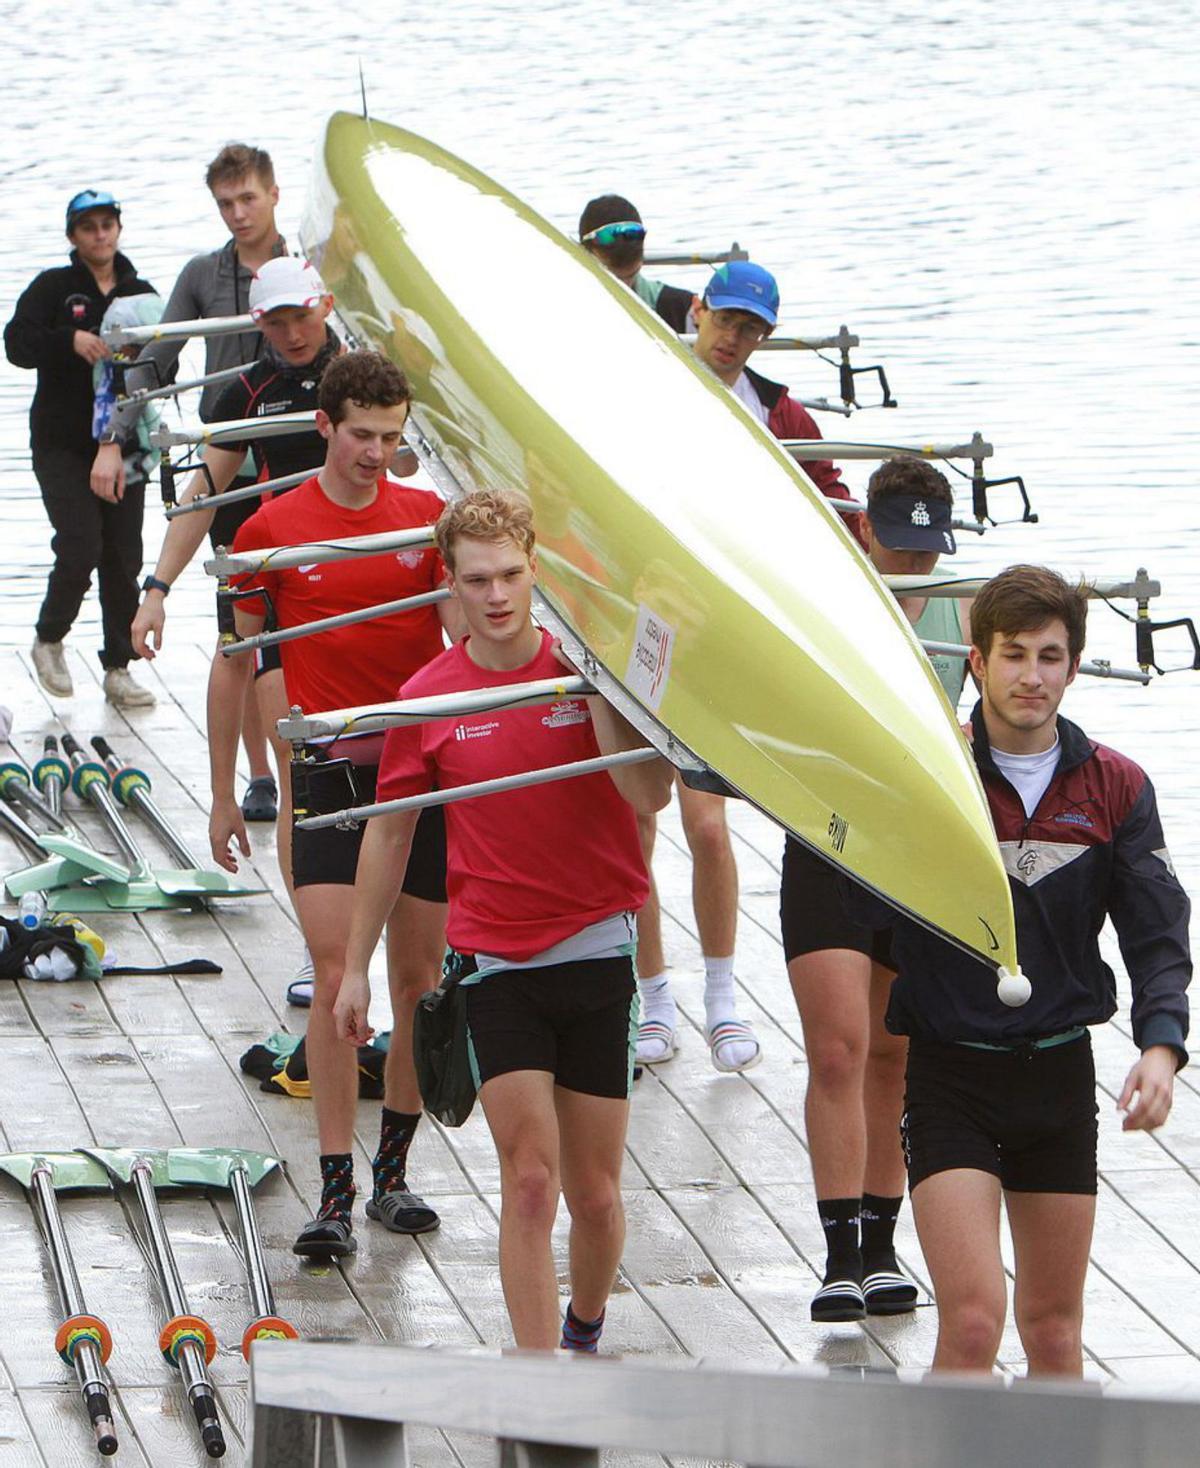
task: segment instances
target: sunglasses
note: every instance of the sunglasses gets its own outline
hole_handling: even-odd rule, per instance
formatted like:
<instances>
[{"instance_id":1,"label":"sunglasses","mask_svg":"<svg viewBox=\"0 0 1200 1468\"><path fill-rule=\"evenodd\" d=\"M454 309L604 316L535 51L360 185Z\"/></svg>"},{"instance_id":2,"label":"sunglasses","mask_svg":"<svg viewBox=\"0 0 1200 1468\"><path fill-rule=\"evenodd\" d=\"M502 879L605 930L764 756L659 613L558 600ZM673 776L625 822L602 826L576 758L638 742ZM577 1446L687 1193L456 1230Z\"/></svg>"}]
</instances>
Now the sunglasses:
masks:
<instances>
[{"instance_id":1,"label":"sunglasses","mask_svg":"<svg viewBox=\"0 0 1200 1468\"><path fill-rule=\"evenodd\" d=\"M601 246L610 246L624 240L641 239L645 237L646 229L642 223L631 221L607 223L581 236L581 243L594 242Z\"/></svg>"}]
</instances>

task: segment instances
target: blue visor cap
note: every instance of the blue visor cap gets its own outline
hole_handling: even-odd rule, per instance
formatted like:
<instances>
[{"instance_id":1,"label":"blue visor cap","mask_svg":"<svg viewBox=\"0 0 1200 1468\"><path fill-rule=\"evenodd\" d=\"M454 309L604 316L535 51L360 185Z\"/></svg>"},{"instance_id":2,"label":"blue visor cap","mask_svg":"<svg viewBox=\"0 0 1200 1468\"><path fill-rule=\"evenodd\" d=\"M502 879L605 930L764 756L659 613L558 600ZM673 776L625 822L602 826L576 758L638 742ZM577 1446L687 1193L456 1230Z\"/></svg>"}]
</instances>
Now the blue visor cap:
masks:
<instances>
[{"instance_id":1,"label":"blue visor cap","mask_svg":"<svg viewBox=\"0 0 1200 1468\"><path fill-rule=\"evenodd\" d=\"M111 210L120 218L121 208L114 196L108 191L85 189L75 195L69 202L66 209L66 228L68 233L77 218L88 211L101 208Z\"/></svg>"},{"instance_id":2,"label":"blue visor cap","mask_svg":"<svg viewBox=\"0 0 1200 1468\"><path fill-rule=\"evenodd\" d=\"M776 325L780 300L778 288L774 277L762 267L749 261L731 261L721 265L716 269L705 290L704 301L709 308L715 310L739 310L754 314L772 326Z\"/></svg>"},{"instance_id":3,"label":"blue visor cap","mask_svg":"<svg viewBox=\"0 0 1200 1468\"><path fill-rule=\"evenodd\" d=\"M899 551L931 551L943 554L955 554L957 549L952 527L952 507L945 500L908 494L888 494L870 497L867 513L875 534L886 548Z\"/></svg>"}]
</instances>

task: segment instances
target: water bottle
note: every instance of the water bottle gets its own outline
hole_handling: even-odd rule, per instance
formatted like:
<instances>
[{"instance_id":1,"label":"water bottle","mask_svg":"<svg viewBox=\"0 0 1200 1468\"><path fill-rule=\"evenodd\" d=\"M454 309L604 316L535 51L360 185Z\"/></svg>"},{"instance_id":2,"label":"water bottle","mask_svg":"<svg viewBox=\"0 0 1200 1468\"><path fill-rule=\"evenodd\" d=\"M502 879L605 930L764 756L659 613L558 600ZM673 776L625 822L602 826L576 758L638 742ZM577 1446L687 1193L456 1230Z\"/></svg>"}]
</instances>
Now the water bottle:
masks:
<instances>
[{"instance_id":1,"label":"water bottle","mask_svg":"<svg viewBox=\"0 0 1200 1468\"><path fill-rule=\"evenodd\" d=\"M47 906L45 895L38 891L32 891L22 895L19 900L18 907L18 918L21 925L28 929L35 929L41 925L46 914Z\"/></svg>"}]
</instances>

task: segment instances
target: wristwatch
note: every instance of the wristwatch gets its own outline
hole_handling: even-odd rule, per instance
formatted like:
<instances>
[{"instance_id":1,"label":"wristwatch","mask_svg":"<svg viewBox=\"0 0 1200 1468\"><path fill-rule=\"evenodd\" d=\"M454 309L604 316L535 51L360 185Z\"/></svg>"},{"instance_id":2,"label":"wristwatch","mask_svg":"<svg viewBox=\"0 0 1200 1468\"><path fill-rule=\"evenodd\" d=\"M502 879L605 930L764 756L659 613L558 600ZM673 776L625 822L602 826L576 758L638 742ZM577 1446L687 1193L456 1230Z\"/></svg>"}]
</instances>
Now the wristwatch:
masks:
<instances>
[{"instance_id":1,"label":"wristwatch","mask_svg":"<svg viewBox=\"0 0 1200 1468\"><path fill-rule=\"evenodd\" d=\"M162 593L164 597L170 592L171 588L170 584L151 574L146 576L142 584L142 588L143 592L148 592L152 590L156 590Z\"/></svg>"}]
</instances>

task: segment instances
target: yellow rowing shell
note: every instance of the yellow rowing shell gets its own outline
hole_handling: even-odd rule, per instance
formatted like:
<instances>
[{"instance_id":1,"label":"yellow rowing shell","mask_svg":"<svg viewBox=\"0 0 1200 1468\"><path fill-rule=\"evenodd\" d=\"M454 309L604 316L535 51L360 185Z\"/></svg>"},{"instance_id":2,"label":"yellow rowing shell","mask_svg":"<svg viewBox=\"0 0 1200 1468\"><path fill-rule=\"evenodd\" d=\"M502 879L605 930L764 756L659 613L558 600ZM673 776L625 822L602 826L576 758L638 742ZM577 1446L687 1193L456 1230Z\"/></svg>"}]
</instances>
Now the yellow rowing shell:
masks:
<instances>
[{"instance_id":1,"label":"yellow rowing shell","mask_svg":"<svg viewBox=\"0 0 1200 1468\"><path fill-rule=\"evenodd\" d=\"M629 695L735 789L813 849L888 899L997 965L1017 970L1011 896L977 773L952 712L909 624L818 490L732 396L639 300L532 210L477 170L410 131L346 114L334 114L320 143L302 238L352 332L402 365L413 385L422 428L461 486L524 485L534 501L540 548L539 590Z\"/></svg>"}]
</instances>

